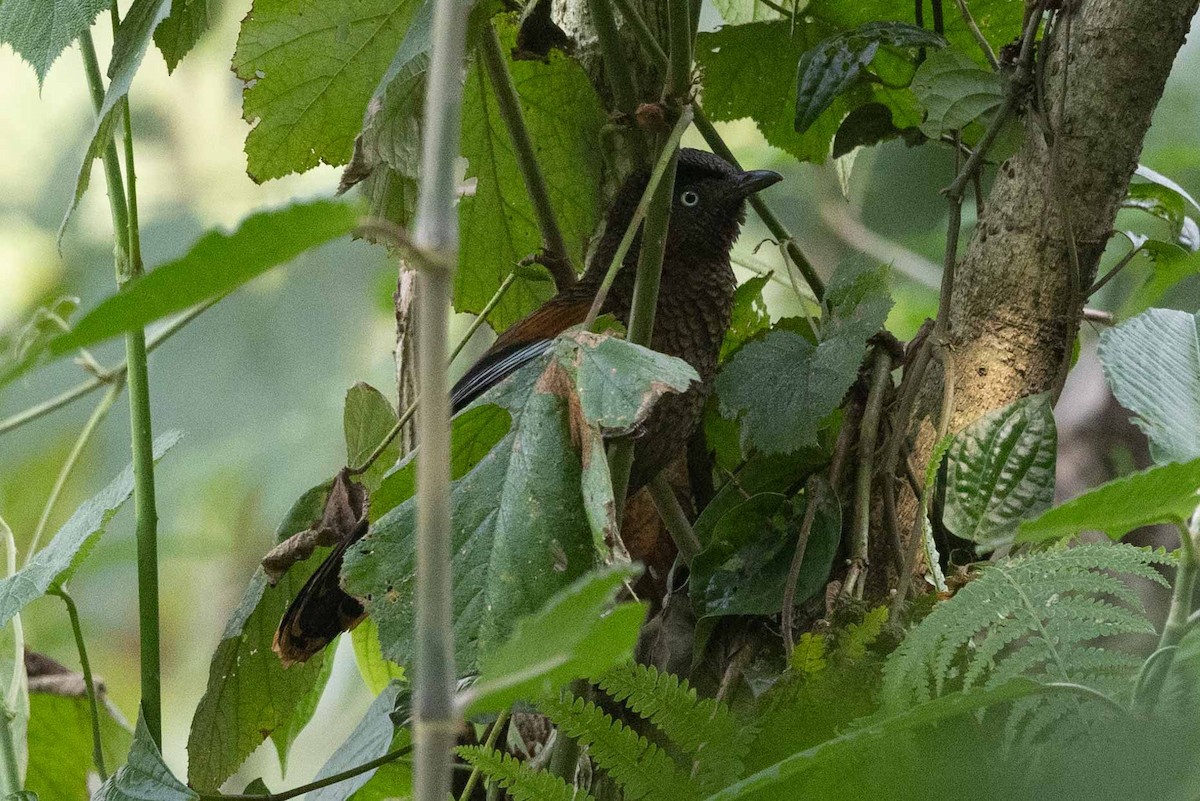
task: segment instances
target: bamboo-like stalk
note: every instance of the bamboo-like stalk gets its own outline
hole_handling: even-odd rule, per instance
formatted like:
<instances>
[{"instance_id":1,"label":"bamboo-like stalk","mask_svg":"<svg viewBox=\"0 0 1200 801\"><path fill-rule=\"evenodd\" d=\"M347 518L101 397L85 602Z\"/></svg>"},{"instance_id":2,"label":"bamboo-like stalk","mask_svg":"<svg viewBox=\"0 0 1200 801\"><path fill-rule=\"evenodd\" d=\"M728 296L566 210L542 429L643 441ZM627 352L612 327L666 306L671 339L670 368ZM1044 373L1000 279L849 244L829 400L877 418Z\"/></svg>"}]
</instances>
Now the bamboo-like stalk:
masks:
<instances>
[{"instance_id":1,"label":"bamboo-like stalk","mask_svg":"<svg viewBox=\"0 0 1200 801\"><path fill-rule=\"evenodd\" d=\"M576 273L562 232L550 201L548 186L537 159L511 75L495 27L489 24L482 33L477 49L495 94L500 115L504 123L531 202L547 256L545 264L552 276L559 292L575 284Z\"/></svg>"},{"instance_id":2,"label":"bamboo-like stalk","mask_svg":"<svg viewBox=\"0 0 1200 801\"><path fill-rule=\"evenodd\" d=\"M126 333L126 358L128 373L138 571L139 629L142 714L149 732L156 745L161 746L161 686L158 584L157 529L147 351L144 328ZM134 167L132 134L127 98L114 113L124 113L127 188L123 183L115 144L110 141L102 154L114 227L115 263L118 287L122 287L142 272L140 257L140 237L136 222L137 217L129 202L136 199L136 176ZM80 39L90 91L98 111L103 101L104 92L96 51L88 31Z\"/></svg>"},{"instance_id":3,"label":"bamboo-like stalk","mask_svg":"<svg viewBox=\"0 0 1200 801\"><path fill-rule=\"evenodd\" d=\"M426 97L421 188L414 237L415 246L438 256L432 260L448 267L426 267L418 273L416 309L418 382L422 395L417 424L418 454L417 458L416 651L414 682L414 798L418 801L445 801L450 794L452 754L457 729L453 698L456 680L452 610L450 472L450 411L448 377L448 318L458 246L455 163L459 153L462 92L461 74L465 55L469 4L460 0L441 0L436 5L432 33L432 47Z\"/></svg>"},{"instance_id":4,"label":"bamboo-like stalk","mask_svg":"<svg viewBox=\"0 0 1200 801\"><path fill-rule=\"evenodd\" d=\"M603 57L606 71L616 110L625 116L630 141L635 157L639 164L647 164L649 156L645 137L636 125L637 87L624 52L612 5L611 0L588 0L588 8Z\"/></svg>"},{"instance_id":5,"label":"bamboo-like stalk","mask_svg":"<svg viewBox=\"0 0 1200 801\"><path fill-rule=\"evenodd\" d=\"M667 75L665 81L664 98L680 104L687 103L691 85L693 34L691 4L688 0L668 0L668 13L670 48Z\"/></svg>"}]
</instances>

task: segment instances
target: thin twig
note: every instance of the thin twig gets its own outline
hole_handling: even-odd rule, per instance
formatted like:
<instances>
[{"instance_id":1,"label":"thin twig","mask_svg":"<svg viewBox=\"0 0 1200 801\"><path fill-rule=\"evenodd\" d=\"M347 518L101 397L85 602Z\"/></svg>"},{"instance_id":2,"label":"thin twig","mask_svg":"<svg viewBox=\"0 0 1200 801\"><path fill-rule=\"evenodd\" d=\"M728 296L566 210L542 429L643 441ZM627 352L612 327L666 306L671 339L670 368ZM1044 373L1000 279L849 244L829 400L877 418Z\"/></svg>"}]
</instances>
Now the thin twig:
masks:
<instances>
[{"instance_id":1,"label":"thin twig","mask_svg":"<svg viewBox=\"0 0 1200 801\"><path fill-rule=\"evenodd\" d=\"M413 751L414 745L409 744L362 764L333 775L286 791L262 794L236 794L202 793L198 795L199 801L288 801L309 792L340 783L401 759Z\"/></svg>"},{"instance_id":2,"label":"thin twig","mask_svg":"<svg viewBox=\"0 0 1200 801\"><path fill-rule=\"evenodd\" d=\"M1110 282L1118 274L1132 261L1134 257L1143 250L1144 245L1138 245L1125 254L1116 265L1112 268L1102 277L1093 283L1086 291L1083 296L1089 298Z\"/></svg>"},{"instance_id":3,"label":"thin twig","mask_svg":"<svg viewBox=\"0 0 1200 801\"><path fill-rule=\"evenodd\" d=\"M93 761L101 781L107 780L108 776L105 762L95 679L92 672L85 639L83 635L77 606L65 586L58 585L51 588L50 593L60 598L66 607L79 656L91 722L93 745Z\"/></svg>"},{"instance_id":4,"label":"thin twig","mask_svg":"<svg viewBox=\"0 0 1200 801\"><path fill-rule=\"evenodd\" d=\"M993 71L999 72L1000 66L996 56L985 36L981 32L969 9L965 0L955 0L965 23L982 51Z\"/></svg>"},{"instance_id":5,"label":"thin twig","mask_svg":"<svg viewBox=\"0 0 1200 801\"><path fill-rule=\"evenodd\" d=\"M100 388L116 381L123 381L127 373L128 363L124 360L119 365L104 373L86 381L54 397L11 416L0 422L0 436L64 407ZM175 320L149 339L146 346L147 353L151 353L159 346L205 311L225 297L221 296L201 304Z\"/></svg>"},{"instance_id":6,"label":"thin twig","mask_svg":"<svg viewBox=\"0 0 1200 801\"><path fill-rule=\"evenodd\" d=\"M577 277L564 236L556 218L549 194L549 189L537 158L521 107L519 98L494 26L489 23L484 26L477 49L492 86L501 118L504 123L513 147L513 153L527 190L545 249L549 256L544 263L554 279L557 290L561 292L575 284Z\"/></svg>"},{"instance_id":7,"label":"thin twig","mask_svg":"<svg viewBox=\"0 0 1200 801\"><path fill-rule=\"evenodd\" d=\"M680 557L686 565L690 565L695 557L700 553L702 546L683 510L674 491L664 473L660 472L646 486L659 515L676 545Z\"/></svg>"},{"instance_id":8,"label":"thin twig","mask_svg":"<svg viewBox=\"0 0 1200 801\"><path fill-rule=\"evenodd\" d=\"M851 565L842 588L843 597L861 598L866 580L869 563L869 548L871 497L875 468L876 447L886 391L891 385L891 356L885 346L875 346L867 399L859 431L858 461L855 484L854 525L850 556Z\"/></svg>"},{"instance_id":9,"label":"thin twig","mask_svg":"<svg viewBox=\"0 0 1200 801\"><path fill-rule=\"evenodd\" d=\"M494 749L498 736L507 726L510 714L507 709L499 715L493 723L483 746L489 750ZM481 775L480 765L476 764L472 769L464 788L459 797L459 801L469 801Z\"/></svg>"},{"instance_id":10,"label":"thin twig","mask_svg":"<svg viewBox=\"0 0 1200 801\"><path fill-rule=\"evenodd\" d=\"M793 636L796 587L817 510L823 499L823 489L827 486L836 493L854 439L853 433L858 430L860 408L853 402L846 411L830 465L827 484L810 479L806 493L806 508L784 590L781 613L781 625L786 655L789 659L794 648Z\"/></svg>"}]
</instances>

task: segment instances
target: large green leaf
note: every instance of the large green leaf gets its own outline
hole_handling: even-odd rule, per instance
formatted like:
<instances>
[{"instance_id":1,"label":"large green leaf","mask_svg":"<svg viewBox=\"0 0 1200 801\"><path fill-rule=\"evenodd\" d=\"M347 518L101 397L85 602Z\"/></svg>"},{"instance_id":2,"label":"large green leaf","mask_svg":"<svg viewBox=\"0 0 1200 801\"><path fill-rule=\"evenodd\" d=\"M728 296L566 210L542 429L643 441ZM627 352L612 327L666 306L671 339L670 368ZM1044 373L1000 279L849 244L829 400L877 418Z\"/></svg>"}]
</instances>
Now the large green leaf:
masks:
<instances>
[{"instance_id":1,"label":"large green leaf","mask_svg":"<svg viewBox=\"0 0 1200 801\"><path fill-rule=\"evenodd\" d=\"M1036 519L1021 524L1017 540L1023 542L1042 542L1067 538L1088 530L1103 531L1116 540L1134 528L1159 523L1185 523L1200 503L1200 459L1185 463L1169 463L1114 480L1044 513Z\"/></svg>"},{"instance_id":2,"label":"large green leaf","mask_svg":"<svg viewBox=\"0 0 1200 801\"><path fill-rule=\"evenodd\" d=\"M380 391L360 381L347 392L343 415L344 434L347 448L347 467L358 468L367 460L396 424L398 416L391 404ZM393 438L369 469L360 476L360 481L371 493L377 488L386 472L394 465L399 457L399 444L397 438Z\"/></svg>"},{"instance_id":3,"label":"large green leaf","mask_svg":"<svg viewBox=\"0 0 1200 801\"><path fill-rule=\"evenodd\" d=\"M712 529L710 543L695 559L692 566L692 600L700 617L736 615L773 615L780 611L806 503L794 502L777 493L758 493L724 514ZM840 512L828 490L824 502L818 509L811 529L796 587L796 603L803 602L824 587L840 540Z\"/></svg>"},{"instance_id":4,"label":"large green leaf","mask_svg":"<svg viewBox=\"0 0 1200 801\"><path fill-rule=\"evenodd\" d=\"M403 691L402 686L397 682L392 682L374 700L355 729L331 756L314 778L315 782L348 770L382 756L388 752L396 732L396 724L392 715ZM369 782L376 771L368 771L352 778L314 791L306 795L307 801L344 801Z\"/></svg>"},{"instance_id":5,"label":"large green leaf","mask_svg":"<svg viewBox=\"0 0 1200 801\"><path fill-rule=\"evenodd\" d=\"M143 720L139 719L127 762L108 779L92 797L92 801L199 801L200 795L174 777L149 733Z\"/></svg>"},{"instance_id":6,"label":"large green leaf","mask_svg":"<svg viewBox=\"0 0 1200 801\"><path fill-rule=\"evenodd\" d=\"M233 61L234 73L248 85L243 94L243 116L255 126L248 135L245 147L250 177L259 182L315 167L318 163L343 164L349 160L369 99L391 61L419 4L414 0L361 0L351 3L327 3L316 0L256 0L243 21Z\"/></svg>"},{"instance_id":7,"label":"large green leaf","mask_svg":"<svg viewBox=\"0 0 1200 801\"><path fill-rule=\"evenodd\" d=\"M294 564L275 587L270 587L261 568L256 570L238 608L234 611L211 660L206 690L194 714L188 740L188 779L191 786L206 792L216 790L268 736L272 737L282 758L296 735L311 716L329 673L324 670L325 652L319 653L304 663L285 669L271 647L276 627L292 599L321 561L324 551L320 551L306 561ZM279 542L320 520L331 485L327 482L309 490L297 500L276 533Z\"/></svg>"},{"instance_id":8,"label":"large green leaf","mask_svg":"<svg viewBox=\"0 0 1200 801\"><path fill-rule=\"evenodd\" d=\"M855 83L864 69L873 61L881 45L904 48L919 47L942 47L947 43L941 36L923 28L900 22L870 22L851 30L835 35L804 52L799 60L797 70L797 100L794 126L798 133L805 132L832 103L834 99Z\"/></svg>"},{"instance_id":9,"label":"large green leaf","mask_svg":"<svg viewBox=\"0 0 1200 801\"><path fill-rule=\"evenodd\" d=\"M534 212L493 92L485 72L476 64L467 74L463 112L462 151L468 162L467 177L476 179L475 193L460 202L461 249L454 304L459 311L480 312L520 260L540 250L542 244ZM577 62L554 50L545 61L507 61L526 122L571 259L578 267L583 261L585 244L599 220L602 158L601 132L608 121L585 73ZM504 329L551 295L554 287L548 282L520 280L507 293L488 318L494 327ZM516 27L510 19L496 18L503 51L507 53L515 45Z\"/></svg>"},{"instance_id":10,"label":"large green leaf","mask_svg":"<svg viewBox=\"0 0 1200 801\"><path fill-rule=\"evenodd\" d=\"M864 262L854 259L841 266L832 279L826 295L826 313L817 344L801 333L777 327L763 338L746 344L725 365L716 380L716 392L722 416L740 419L743 451L756 450L765 454L782 453L816 445L820 423L837 408L856 377L869 339L883 324L892 303L887 291L887 267L870 267Z\"/></svg>"},{"instance_id":11,"label":"large green leaf","mask_svg":"<svg viewBox=\"0 0 1200 801\"><path fill-rule=\"evenodd\" d=\"M998 108L1004 102L1004 84L1000 75L984 68L960 51L950 47L930 54L918 69L912 81L913 91L928 113L921 129L924 134L934 139L943 133L959 130Z\"/></svg>"},{"instance_id":12,"label":"large green leaf","mask_svg":"<svg viewBox=\"0 0 1200 801\"><path fill-rule=\"evenodd\" d=\"M117 510L130 497L134 489L133 465L129 465L108 486L79 506L46 547L36 553L20 571L0 581L0 626L5 625L28 604L40 597L53 585L67 581L82 562ZM158 436L153 443L153 455L156 462L180 439L181 434L174 430Z\"/></svg>"},{"instance_id":13,"label":"large green leaf","mask_svg":"<svg viewBox=\"0 0 1200 801\"><path fill-rule=\"evenodd\" d=\"M404 679L406 674L403 668L383 656L378 637L378 631L374 621L367 617L350 633L357 667L364 682L372 693L379 694L394 680Z\"/></svg>"},{"instance_id":14,"label":"large green leaf","mask_svg":"<svg viewBox=\"0 0 1200 801\"><path fill-rule=\"evenodd\" d=\"M212 13L209 7L210 0L172 0L172 8L169 16L160 23L154 33L154 41L166 61L169 72L173 72L183 58L195 45L208 27Z\"/></svg>"},{"instance_id":15,"label":"large green leaf","mask_svg":"<svg viewBox=\"0 0 1200 801\"><path fill-rule=\"evenodd\" d=\"M60 226L59 238L88 186L94 160L100 157L112 139L115 125L120 117L118 104L126 97L156 27L165 18L171 7L171 0L134 0L122 20L114 38L112 58L108 67L109 85L97 114L86 153L77 176L74 194Z\"/></svg>"},{"instance_id":16,"label":"large green leaf","mask_svg":"<svg viewBox=\"0 0 1200 801\"><path fill-rule=\"evenodd\" d=\"M75 801L88 797L89 778L96 775L93 759L93 734L90 711L82 676L46 659L40 663L62 671L51 674L44 673L30 679L30 714L28 732L28 761L25 788L36 793L39 801ZM110 771L125 762L132 740L131 729L104 695L102 687L98 687L99 719L101 742L106 766Z\"/></svg>"},{"instance_id":17,"label":"large green leaf","mask_svg":"<svg viewBox=\"0 0 1200 801\"><path fill-rule=\"evenodd\" d=\"M40 86L54 61L81 34L89 28L99 13L111 7L107 0L6 0L0 6L0 43L7 43L35 70Z\"/></svg>"},{"instance_id":18,"label":"large green leaf","mask_svg":"<svg viewBox=\"0 0 1200 801\"><path fill-rule=\"evenodd\" d=\"M599 421L587 419L575 387L593 387L608 379L595 373L613 362L584 354L616 347L626 350L625 369L636 371L621 405L605 395L605 417L635 421L650 410L646 394L685 390L691 376L671 387L668 376L684 374L677 361L628 343L612 346L593 335L582 333L562 337L553 350L501 383L483 398L511 413L511 430L452 489L456 651L461 674L475 672L480 656L500 646L520 617L537 611L549 598L589 570L599 558L581 488L583 465L577 447L598 437ZM348 551L342 578L348 590L362 599L378 626L384 655L407 666L412 657L415 504L410 500L383 516L366 537Z\"/></svg>"},{"instance_id":19,"label":"large green leaf","mask_svg":"<svg viewBox=\"0 0 1200 801\"><path fill-rule=\"evenodd\" d=\"M1184 462L1200 457L1200 330L1197 317L1179 310L1151 309L1114 328L1101 333L1099 355L1114 395L1119 403L1134 414L1133 422L1147 435L1152 454L1156 462Z\"/></svg>"},{"instance_id":20,"label":"large green leaf","mask_svg":"<svg viewBox=\"0 0 1200 801\"><path fill-rule=\"evenodd\" d=\"M594 677L631 657L646 610L642 603L625 603L611 608L617 593L638 572L629 565L602 569L584 576L549 600L541 610L518 621L510 639L483 661L479 678L461 697L460 704L468 718L483 713L505 711L518 700L533 701L546 697L576 678Z\"/></svg>"},{"instance_id":21,"label":"large green leaf","mask_svg":"<svg viewBox=\"0 0 1200 801\"><path fill-rule=\"evenodd\" d=\"M946 492L943 516L945 525L958 536L991 550L1011 541L1021 521L1047 510L1054 500L1057 434L1048 395L1041 394L1028 397L983 416L955 435L948 452Z\"/></svg>"},{"instance_id":22,"label":"large green leaf","mask_svg":"<svg viewBox=\"0 0 1200 801\"><path fill-rule=\"evenodd\" d=\"M235 232L210 231L200 238L184 256L160 266L127 284L123 290L107 298L80 320L77 326L49 344L52 355L61 355L136 328L229 292L274 267L286 263L303 251L347 234L355 225L356 213L351 205L330 201L315 201L254 214L244 220Z\"/></svg>"}]
</instances>

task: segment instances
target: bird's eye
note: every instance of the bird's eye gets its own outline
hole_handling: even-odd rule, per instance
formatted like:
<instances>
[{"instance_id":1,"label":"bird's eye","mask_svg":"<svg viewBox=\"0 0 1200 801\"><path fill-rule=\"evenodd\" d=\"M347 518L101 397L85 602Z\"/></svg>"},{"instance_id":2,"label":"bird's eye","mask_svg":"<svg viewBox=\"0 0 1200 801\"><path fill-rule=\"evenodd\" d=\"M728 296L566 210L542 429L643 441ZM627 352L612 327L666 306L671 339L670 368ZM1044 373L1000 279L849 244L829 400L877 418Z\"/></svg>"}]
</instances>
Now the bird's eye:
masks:
<instances>
[{"instance_id":1,"label":"bird's eye","mask_svg":"<svg viewBox=\"0 0 1200 801\"><path fill-rule=\"evenodd\" d=\"M699 204L700 199L699 195L695 191L687 190L680 195L680 202L686 207L694 207Z\"/></svg>"}]
</instances>

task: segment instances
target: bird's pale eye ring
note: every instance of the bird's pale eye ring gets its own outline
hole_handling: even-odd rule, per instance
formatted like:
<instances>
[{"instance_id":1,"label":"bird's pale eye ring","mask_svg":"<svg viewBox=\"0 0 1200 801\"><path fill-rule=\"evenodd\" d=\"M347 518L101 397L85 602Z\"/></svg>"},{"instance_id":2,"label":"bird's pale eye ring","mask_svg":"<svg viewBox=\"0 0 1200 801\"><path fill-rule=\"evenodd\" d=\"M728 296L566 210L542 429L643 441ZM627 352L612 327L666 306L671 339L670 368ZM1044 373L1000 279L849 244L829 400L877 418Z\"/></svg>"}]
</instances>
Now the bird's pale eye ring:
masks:
<instances>
[{"instance_id":1,"label":"bird's pale eye ring","mask_svg":"<svg viewBox=\"0 0 1200 801\"><path fill-rule=\"evenodd\" d=\"M680 201L684 207L694 207L699 204L700 199L699 195L695 191L687 190L680 195Z\"/></svg>"}]
</instances>

